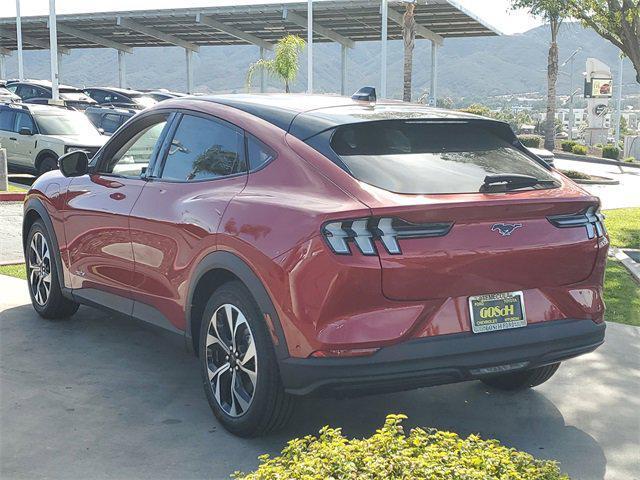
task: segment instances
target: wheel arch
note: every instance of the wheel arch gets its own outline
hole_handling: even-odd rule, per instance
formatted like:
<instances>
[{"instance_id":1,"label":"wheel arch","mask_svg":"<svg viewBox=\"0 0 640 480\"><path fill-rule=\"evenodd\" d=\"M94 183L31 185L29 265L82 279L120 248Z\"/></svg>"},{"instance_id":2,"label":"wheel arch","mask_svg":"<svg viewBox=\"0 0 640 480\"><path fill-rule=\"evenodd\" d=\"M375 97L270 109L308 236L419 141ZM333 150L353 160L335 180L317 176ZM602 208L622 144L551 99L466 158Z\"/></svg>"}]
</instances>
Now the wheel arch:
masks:
<instances>
[{"instance_id":1,"label":"wheel arch","mask_svg":"<svg viewBox=\"0 0 640 480\"><path fill-rule=\"evenodd\" d=\"M195 269L189 289L186 311L186 324L185 335L187 346L198 356L200 328L204 309L210 295L219 287L230 280L238 280L243 283L253 296L261 310L265 315L264 320L271 336L276 355L278 359L289 357L285 336L276 310L270 296L260 279L246 262L235 254L224 251L215 251L204 257Z\"/></svg>"},{"instance_id":2,"label":"wheel arch","mask_svg":"<svg viewBox=\"0 0 640 480\"><path fill-rule=\"evenodd\" d=\"M41 220L44 224L52 244L51 247L54 252L60 252L59 246L53 225L50 216L41 200L37 198L28 198L24 205L24 212L22 230L22 235L23 251L26 262L27 256L27 238L32 226L37 220ZM64 278L62 262L60 255L54 255L54 260L56 264L56 271L60 286L64 288Z\"/></svg>"}]
</instances>

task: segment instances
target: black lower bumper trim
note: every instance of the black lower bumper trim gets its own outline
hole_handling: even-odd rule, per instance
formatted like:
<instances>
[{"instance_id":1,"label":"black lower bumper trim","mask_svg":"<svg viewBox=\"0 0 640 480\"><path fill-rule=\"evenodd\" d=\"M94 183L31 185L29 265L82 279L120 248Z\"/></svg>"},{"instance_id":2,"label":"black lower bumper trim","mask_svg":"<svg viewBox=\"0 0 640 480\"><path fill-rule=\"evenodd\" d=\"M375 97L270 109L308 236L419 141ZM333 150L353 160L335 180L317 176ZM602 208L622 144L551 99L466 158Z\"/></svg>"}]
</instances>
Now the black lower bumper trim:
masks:
<instances>
[{"instance_id":1,"label":"black lower bumper trim","mask_svg":"<svg viewBox=\"0 0 640 480\"><path fill-rule=\"evenodd\" d=\"M597 324L590 320L557 320L530 325L523 328L478 334L467 333L446 335L415 340L384 348L368 357L287 359L281 360L280 371L285 388L289 393L300 395L315 393L325 393L337 395L353 395L404 390L476 379L493 372L532 368L565 360L594 350L604 342L605 323Z\"/></svg>"}]
</instances>

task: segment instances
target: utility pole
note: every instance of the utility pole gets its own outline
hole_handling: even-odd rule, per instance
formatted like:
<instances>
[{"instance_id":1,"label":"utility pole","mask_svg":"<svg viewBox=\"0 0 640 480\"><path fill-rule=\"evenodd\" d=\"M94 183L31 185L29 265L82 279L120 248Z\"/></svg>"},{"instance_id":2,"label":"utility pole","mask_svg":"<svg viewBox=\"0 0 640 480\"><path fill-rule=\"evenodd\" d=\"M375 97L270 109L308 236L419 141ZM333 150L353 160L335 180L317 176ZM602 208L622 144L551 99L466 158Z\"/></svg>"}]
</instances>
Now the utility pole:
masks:
<instances>
[{"instance_id":1,"label":"utility pole","mask_svg":"<svg viewBox=\"0 0 640 480\"><path fill-rule=\"evenodd\" d=\"M16 0L16 24L18 60L18 77L20 81L24 81L23 53L22 34L21 18L20 5L20 0Z\"/></svg>"},{"instance_id":2,"label":"utility pole","mask_svg":"<svg viewBox=\"0 0 640 480\"><path fill-rule=\"evenodd\" d=\"M57 28L56 17L55 0L49 0L49 19L50 41L50 52L51 72L52 94L52 101L56 103L59 99L59 83L58 60L57 37Z\"/></svg>"},{"instance_id":3,"label":"utility pole","mask_svg":"<svg viewBox=\"0 0 640 480\"><path fill-rule=\"evenodd\" d=\"M618 146L620 141L621 132L621 128L622 110L621 112L622 104L623 75L624 57L620 54L619 75L619 83L617 92L616 107L615 137L616 141L616 146Z\"/></svg>"},{"instance_id":4,"label":"utility pole","mask_svg":"<svg viewBox=\"0 0 640 480\"><path fill-rule=\"evenodd\" d=\"M574 51L560 66L563 67L570 62L570 88L569 109L570 107L569 116L569 129L568 136L569 140L573 140L574 120L574 92L573 88L574 70L574 62L575 56L583 49L580 47Z\"/></svg>"}]
</instances>

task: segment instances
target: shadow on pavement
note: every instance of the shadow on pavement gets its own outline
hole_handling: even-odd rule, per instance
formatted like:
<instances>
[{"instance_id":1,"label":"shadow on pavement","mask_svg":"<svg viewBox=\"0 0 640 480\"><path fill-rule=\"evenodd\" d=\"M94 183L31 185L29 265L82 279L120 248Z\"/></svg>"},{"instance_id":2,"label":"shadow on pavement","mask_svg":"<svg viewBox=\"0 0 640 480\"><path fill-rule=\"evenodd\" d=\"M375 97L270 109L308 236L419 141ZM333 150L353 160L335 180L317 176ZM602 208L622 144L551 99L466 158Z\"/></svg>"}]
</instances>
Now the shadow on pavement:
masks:
<instances>
[{"instance_id":1,"label":"shadow on pavement","mask_svg":"<svg viewBox=\"0 0 640 480\"><path fill-rule=\"evenodd\" d=\"M266 438L246 440L233 437L220 427L208 408L200 381L197 360L183 349L180 341L135 322L84 307L71 320L55 322L43 321L27 305L0 311L0 475L5 478L210 478L226 478L235 470L252 470L257 464L257 456L263 453L277 454L289 438L316 432L324 425L340 426L349 437L373 434L388 413L407 413L407 426L437 427L466 435L476 432L538 456L560 461L565 472L583 480L604 478L606 462L602 447L586 432L569 424L544 391L558 390L559 399L568 399L564 387L580 381L581 364L566 364L544 388L517 394L493 392L477 382L437 387L417 391L342 400L314 398L301 400L288 429ZM612 409L618 408L616 393L612 392L609 403Z\"/></svg>"}]
</instances>

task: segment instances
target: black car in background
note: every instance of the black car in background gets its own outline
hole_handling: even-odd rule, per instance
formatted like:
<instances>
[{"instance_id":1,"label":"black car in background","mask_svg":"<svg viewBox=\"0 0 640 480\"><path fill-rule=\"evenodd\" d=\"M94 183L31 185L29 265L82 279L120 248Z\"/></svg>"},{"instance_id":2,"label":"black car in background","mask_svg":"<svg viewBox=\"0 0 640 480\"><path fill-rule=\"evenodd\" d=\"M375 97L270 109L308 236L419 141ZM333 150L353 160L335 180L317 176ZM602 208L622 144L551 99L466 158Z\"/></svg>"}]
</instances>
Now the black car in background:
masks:
<instances>
[{"instance_id":1,"label":"black car in background","mask_svg":"<svg viewBox=\"0 0 640 480\"><path fill-rule=\"evenodd\" d=\"M158 102L154 98L142 92L135 90L126 89L111 87L90 87L84 89L84 93L93 99L98 105L111 105L117 107L143 109L151 106Z\"/></svg>"},{"instance_id":2,"label":"black car in background","mask_svg":"<svg viewBox=\"0 0 640 480\"><path fill-rule=\"evenodd\" d=\"M42 104L48 104L52 98L52 87L51 82L42 80L27 80L23 81L9 81L6 85L6 89L20 97L23 103ZM59 96L61 101L65 107L77 110L83 110L96 102L89 97L80 89L66 85L59 85Z\"/></svg>"},{"instance_id":3,"label":"black car in background","mask_svg":"<svg viewBox=\"0 0 640 480\"><path fill-rule=\"evenodd\" d=\"M111 135L123 124L130 118L134 116L139 111L135 109L125 108L120 108L112 106L91 106L84 111L86 115L96 128L100 129L105 135Z\"/></svg>"}]
</instances>

